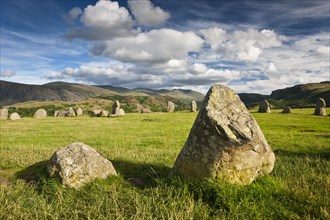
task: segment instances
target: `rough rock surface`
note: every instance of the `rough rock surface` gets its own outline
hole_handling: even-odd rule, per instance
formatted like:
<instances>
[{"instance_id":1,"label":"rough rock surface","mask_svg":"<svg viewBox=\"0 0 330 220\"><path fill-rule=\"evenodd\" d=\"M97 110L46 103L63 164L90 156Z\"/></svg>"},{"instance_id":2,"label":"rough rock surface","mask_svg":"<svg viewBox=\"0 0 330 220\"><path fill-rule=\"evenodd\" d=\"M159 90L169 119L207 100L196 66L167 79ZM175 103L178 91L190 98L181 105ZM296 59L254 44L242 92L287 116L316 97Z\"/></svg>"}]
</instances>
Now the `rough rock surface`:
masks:
<instances>
[{"instance_id":1,"label":"rough rock surface","mask_svg":"<svg viewBox=\"0 0 330 220\"><path fill-rule=\"evenodd\" d=\"M326 116L326 104L324 99L323 98L319 98L316 103L315 109L314 111L314 115L325 116Z\"/></svg>"},{"instance_id":2,"label":"rough rock surface","mask_svg":"<svg viewBox=\"0 0 330 220\"><path fill-rule=\"evenodd\" d=\"M112 114L116 114L119 113L120 106L120 102L118 101L119 100L115 101L112 107Z\"/></svg>"},{"instance_id":3,"label":"rough rock surface","mask_svg":"<svg viewBox=\"0 0 330 220\"><path fill-rule=\"evenodd\" d=\"M66 117L67 114L65 110L59 110L56 116L57 117Z\"/></svg>"},{"instance_id":4,"label":"rough rock surface","mask_svg":"<svg viewBox=\"0 0 330 220\"><path fill-rule=\"evenodd\" d=\"M60 110L55 110L54 115L54 117L58 117L59 111Z\"/></svg>"},{"instance_id":5,"label":"rough rock surface","mask_svg":"<svg viewBox=\"0 0 330 220\"><path fill-rule=\"evenodd\" d=\"M47 117L47 113L45 109L38 109L35 113L33 117L36 118L43 118Z\"/></svg>"},{"instance_id":6,"label":"rough rock surface","mask_svg":"<svg viewBox=\"0 0 330 220\"><path fill-rule=\"evenodd\" d=\"M9 119L12 120L19 120L20 118L19 114L15 112L15 113L10 114Z\"/></svg>"},{"instance_id":7,"label":"rough rock surface","mask_svg":"<svg viewBox=\"0 0 330 220\"><path fill-rule=\"evenodd\" d=\"M268 101L266 100L262 100L264 101L261 101L259 105L259 109L258 112L261 113L271 113L271 112Z\"/></svg>"},{"instance_id":8,"label":"rough rock surface","mask_svg":"<svg viewBox=\"0 0 330 220\"><path fill-rule=\"evenodd\" d=\"M175 106L173 102L169 101L168 100L167 108L167 112L174 112L175 108Z\"/></svg>"},{"instance_id":9,"label":"rough rock surface","mask_svg":"<svg viewBox=\"0 0 330 220\"><path fill-rule=\"evenodd\" d=\"M0 109L0 120L7 120L8 118L8 110L6 109Z\"/></svg>"},{"instance_id":10,"label":"rough rock surface","mask_svg":"<svg viewBox=\"0 0 330 220\"><path fill-rule=\"evenodd\" d=\"M282 111L282 113L291 113L292 111L290 107L289 106L285 106L285 107Z\"/></svg>"},{"instance_id":11,"label":"rough rock surface","mask_svg":"<svg viewBox=\"0 0 330 220\"><path fill-rule=\"evenodd\" d=\"M147 108L143 108L141 112L142 113L151 113L151 111Z\"/></svg>"},{"instance_id":12,"label":"rough rock surface","mask_svg":"<svg viewBox=\"0 0 330 220\"><path fill-rule=\"evenodd\" d=\"M193 100L191 103L191 112L196 112L197 110L197 105L196 101Z\"/></svg>"},{"instance_id":13,"label":"rough rock surface","mask_svg":"<svg viewBox=\"0 0 330 220\"><path fill-rule=\"evenodd\" d=\"M92 111L94 115L99 117L99 116L102 111L103 110L94 110Z\"/></svg>"},{"instance_id":14,"label":"rough rock surface","mask_svg":"<svg viewBox=\"0 0 330 220\"><path fill-rule=\"evenodd\" d=\"M101 117L108 117L109 113L108 111L104 110L102 110L99 115Z\"/></svg>"},{"instance_id":15,"label":"rough rock surface","mask_svg":"<svg viewBox=\"0 0 330 220\"><path fill-rule=\"evenodd\" d=\"M189 136L178 157L170 173L170 177L177 175L194 180L201 180L207 178L216 179L214 180L244 185L249 184L257 177L269 174L273 169L275 161L275 156L270 147L267 143L261 130L256 121L246 108L238 96L233 90L221 85L214 85L208 92L199 111L198 115L190 132Z\"/></svg>"},{"instance_id":16,"label":"rough rock surface","mask_svg":"<svg viewBox=\"0 0 330 220\"><path fill-rule=\"evenodd\" d=\"M90 182L97 178L105 178L110 175L115 175L117 174L111 162L102 156L95 150L89 146L79 142L75 142L65 147L60 148L56 150L50 159L47 168L47 169L51 177L55 175L61 178L62 184L72 188L78 188L89 182Z\"/></svg>"},{"instance_id":17,"label":"rough rock surface","mask_svg":"<svg viewBox=\"0 0 330 220\"><path fill-rule=\"evenodd\" d=\"M71 117L76 116L75 112L72 107L68 107L70 108L66 109L66 115L67 117Z\"/></svg>"},{"instance_id":18,"label":"rough rock surface","mask_svg":"<svg viewBox=\"0 0 330 220\"><path fill-rule=\"evenodd\" d=\"M79 106L76 111L76 115L78 116L83 115L83 111Z\"/></svg>"}]
</instances>

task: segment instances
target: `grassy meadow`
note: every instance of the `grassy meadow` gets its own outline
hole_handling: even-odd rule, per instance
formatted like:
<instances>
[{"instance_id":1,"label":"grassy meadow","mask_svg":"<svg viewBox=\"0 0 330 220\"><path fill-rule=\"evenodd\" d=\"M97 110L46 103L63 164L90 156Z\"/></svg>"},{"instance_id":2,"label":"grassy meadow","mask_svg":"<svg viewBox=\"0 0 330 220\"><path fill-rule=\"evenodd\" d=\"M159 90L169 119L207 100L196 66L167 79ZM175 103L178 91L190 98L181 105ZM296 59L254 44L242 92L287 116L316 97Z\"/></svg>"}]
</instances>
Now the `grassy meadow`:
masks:
<instances>
[{"instance_id":1,"label":"grassy meadow","mask_svg":"<svg viewBox=\"0 0 330 220\"><path fill-rule=\"evenodd\" d=\"M276 155L276 163L273 172L269 175L258 179L249 186L239 186L209 181L194 184L178 179L168 180L167 176L188 135L197 113L184 112L141 114L134 113L118 118L101 118L85 116L69 118L58 118L50 117L43 119L23 118L17 121L0 121L0 219L330 219L330 117L312 116L313 109L293 109L293 114L282 114L275 110L270 114L252 113L258 122L266 138ZM112 161L119 175L102 180L97 180L78 190L62 187L58 180L47 176L45 166L46 162L57 148L65 146L73 142L82 142L96 149L104 156Z\"/></svg>"}]
</instances>

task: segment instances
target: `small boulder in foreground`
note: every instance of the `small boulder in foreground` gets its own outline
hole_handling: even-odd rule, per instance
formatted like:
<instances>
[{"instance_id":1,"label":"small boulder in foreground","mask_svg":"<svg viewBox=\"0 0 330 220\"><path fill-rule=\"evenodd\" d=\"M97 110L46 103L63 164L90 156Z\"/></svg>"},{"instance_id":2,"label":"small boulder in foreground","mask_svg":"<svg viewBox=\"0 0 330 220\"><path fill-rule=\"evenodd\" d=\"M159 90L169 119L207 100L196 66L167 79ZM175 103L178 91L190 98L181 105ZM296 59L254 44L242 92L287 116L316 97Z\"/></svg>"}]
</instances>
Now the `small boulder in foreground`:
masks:
<instances>
[{"instance_id":1,"label":"small boulder in foreground","mask_svg":"<svg viewBox=\"0 0 330 220\"><path fill-rule=\"evenodd\" d=\"M104 179L111 175L115 175L117 174L112 164L109 160L105 158L94 149L87 145L79 142L75 142L65 147L60 148L56 150L50 159L47 168L50 176L58 176L61 180L62 184L71 188L78 188L98 178Z\"/></svg>"}]
</instances>

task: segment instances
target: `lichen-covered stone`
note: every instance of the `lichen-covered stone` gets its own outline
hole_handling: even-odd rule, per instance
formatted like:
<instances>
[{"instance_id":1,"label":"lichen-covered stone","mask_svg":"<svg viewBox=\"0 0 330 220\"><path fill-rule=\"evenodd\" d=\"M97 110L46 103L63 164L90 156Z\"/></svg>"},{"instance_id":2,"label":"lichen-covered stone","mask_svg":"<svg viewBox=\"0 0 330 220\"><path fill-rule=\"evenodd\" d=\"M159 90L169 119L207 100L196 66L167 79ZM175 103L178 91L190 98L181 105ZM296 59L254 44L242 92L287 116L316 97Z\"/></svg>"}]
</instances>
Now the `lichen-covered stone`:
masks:
<instances>
[{"instance_id":1,"label":"lichen-covered stone","mask_svg":"<svg viewBox=\"0 0 330 220\"><path fill-rule=\"evenodd\" d=\"M20 118L19 114L15 112L15 113L10 114L9 119L12 120L19 120Z\"/></svg>"},{"instance_id":2,"label":"lichen-covered stone","mask_svg":"<svg viewBox=\"0 0 330 220\"><path fill-rule=\"evenodd\" d=\"M118 114L119 112L120 107L120 103L117 99L117 101L115 101L112 107L112 114Z\"/></svg>"},{"instance_id":3,"label":"lichen-covered stone","mask_svg":"<svg viewBox=\"0 0 330 220\"><path fill-rule=\"evenodd\" d=\"M319 98L316 103L315 109L314 111L314 115L322 116L326 116L326 104L324 99L323 98Z\"/></svg>"},{"instance_id":4,"label":"lichen-covered stone","mask_svg":"<svg viewBox=\"0 0 330 220\"><path fill-rule=\"evenodd\" d=\"M33 117L36 118L43 118L47 117L47 113L45 109L38 109L35 113Z\"/></svg>"},{"instance_id":5,"label":"lichen-covered stone","mask_svg":"<svg viewBox=\"0 0 330 220\"><path fill-rule=\"evenodd\" d=\"M79 106L76 111L76 115L78 116L83 115L83 111Z\"/></svg>"},{"instance_id":6,"label":"lichen-covered stone","mask_svg":"<svg viewBox=\"0 0 330 220\"><path fill-rule=\"evenodd\" d=\"M259 107L258 112L261 113L271 113L271 112L268 101L266 100L264 100L259 103Z\"/></svg>"},{"instance_id":7,"label":"lichen-covered stone","mask_svg":"<svg viewBox=\"0 0 330 220\"><path fill-rule=\"evenodd\" d=\"M196 119L187 140L174 164L169 176L177 175L194 180L201 180L209 178L221 181L243 185L250 184L256 177L265 175L270 173L273 169L275 161L275 156L267 142L259 126L253 117L246 108L238 96L233 90L221 85L213 85L205 97Z\"/></svg>"},{"instance_id":8,"label":"lichen-covered stone","mask_svg":"<svg viewBox=\"0 0 330 220\"><path fill-rule=\"evenodd\" d=\"M167 108L167 112L174 112L175 108L175 106L173 102L169 101L168 100Z\"/></svg>"},{"instance_id":9,"label":"lichen-covered stone","mask_svg":"<svg viewBox=\"0 0 330 220\"><path fill-rule=\"evenodd\" d=\"M75 142L65 147L60 148L54 152L48 163L47 168L50 176L57 176L60 178L63 185L73 188L78 188L98 178L106 178L110 175L115 175L117 174L111 162L102 156L94 149L89 146L79 142Z\"/></svg>"},{"instance_id":10,"label":"lichen-covered stone","mask_svg":"<svg viewBox=\"0 0 330 220\"><path fill-rule=\"evenodd\" d=\"M6 109L0 109L0 120L7 120L8 118L8 110Z\"/></svg>"},{"instance_id":11,"label":"lichen-covered stone","mask_svg":"<svg viewBox=\"0 0 330 220\"><path fill-rule=\"evenodd\" d=\"M197 110L197 105L196 101L193 100L191 103L191 112L196 112Z\"/></svg>"},{"instance_id":12,"label":"lichen-covered stone","mask_svg":"<svg viewBox=\"0 0 330 220\"><path fill-rule=\"evenodd\" d=\"M290 107L289 106L285 106L283 110L282 109L282 113L291 113L292 111Z\"/></svg>"},{"instance_id":13,"label":"lichen-covered stone","mask_svg":"<svg viewBox=\"0 0 330 220\"><path fill-rule=\"evenodd\" d=\"M76 116L75 112L72 107L68 107L70 108L66 109L66 116L68 117L72 117Z\"/></svg>"}]
</instances>

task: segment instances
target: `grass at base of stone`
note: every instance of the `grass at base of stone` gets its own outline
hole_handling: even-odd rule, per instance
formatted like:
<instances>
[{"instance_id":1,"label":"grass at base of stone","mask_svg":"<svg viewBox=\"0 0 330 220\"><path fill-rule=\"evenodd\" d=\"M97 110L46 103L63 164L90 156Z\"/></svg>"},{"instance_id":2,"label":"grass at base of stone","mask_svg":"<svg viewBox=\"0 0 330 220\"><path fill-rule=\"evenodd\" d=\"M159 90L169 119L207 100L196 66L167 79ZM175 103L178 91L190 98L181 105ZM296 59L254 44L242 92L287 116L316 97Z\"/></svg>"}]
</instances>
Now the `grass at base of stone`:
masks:
<instances>
[{"instance_id":1,"label":"grass at base of stone","mask_svg":"<svg viewBox=\"0 0 330 220\"><path fill-rule=\"evenodd\" d=\"M176 178L171 180L167 179L167 175L187 137L197 113L177 113L129 114L121 118L91 118L86 116L73 118L48 118L39 120L26 118L19 121L1 121L0 152L0 176L11 183L0 185L0 219L215 219L330 219L330 192L330 117L312 116L313 109L293 109L294 114L281 114L274 110L271 114L253 113L276 155L276 162L274 170L270 175L261 178L248 186L239 186L207 181L200 183L191 183ZM62 187L58 180L48 177L45 168L45 162L58 147L77 141L90 145L112 161L119 175L90 183L78 191Z\"/></svg>"}]
</instances>

